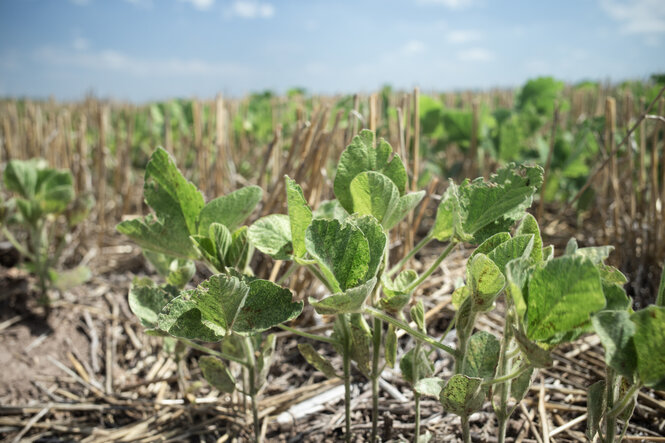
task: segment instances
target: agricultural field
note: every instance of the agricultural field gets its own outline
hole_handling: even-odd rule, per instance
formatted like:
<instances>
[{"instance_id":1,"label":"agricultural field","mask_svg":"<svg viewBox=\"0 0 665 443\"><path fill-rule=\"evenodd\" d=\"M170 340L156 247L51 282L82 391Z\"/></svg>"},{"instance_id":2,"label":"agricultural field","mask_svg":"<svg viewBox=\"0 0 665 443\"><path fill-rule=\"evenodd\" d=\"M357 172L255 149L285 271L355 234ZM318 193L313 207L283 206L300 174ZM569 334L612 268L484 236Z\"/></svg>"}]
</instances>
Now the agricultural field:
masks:
<instances>
[{"instance_id":1,"label":"agricultural field","mask_svg":"<svg viewBox=\"0 0 665 443\"><path fill-rule=\"evenodd\" d=\"M7 441L393 441L436 442L665 441L665 74L645 80L617 84L590 82L567 84L551 77L536 77L514 90L441 92L384 88L373 94L318 96L296 88L281 96L268 91L239 98L153 102L141 105L91 98L75 102L0 99L0 162L3 178L0 193L0 436Z\"/></svg>"}]
</instances>

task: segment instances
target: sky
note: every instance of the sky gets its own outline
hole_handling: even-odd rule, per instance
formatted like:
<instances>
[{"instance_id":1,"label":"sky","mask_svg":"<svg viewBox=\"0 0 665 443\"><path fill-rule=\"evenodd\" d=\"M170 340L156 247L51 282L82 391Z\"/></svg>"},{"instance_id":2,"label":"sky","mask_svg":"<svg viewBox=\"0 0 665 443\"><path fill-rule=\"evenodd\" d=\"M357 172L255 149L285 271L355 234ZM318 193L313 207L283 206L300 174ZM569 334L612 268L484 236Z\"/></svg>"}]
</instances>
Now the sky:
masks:
<instances>
[{"instance_id":1,"label":"sky","mask_svg":"<svg viewBox=\"0 0 665 443\"><path fill-rule=\"evenodd\" d=\"M302 87L314 94L371 92L388 83L399 90L419 86L423 91L515 87L536 76L550 75L572 83L587 79L619 82L628 79L644 79L654 72L665 72L665 0L215 0L0 0L0 96L78 100L90 92L99 97L141 102L179 97L211 98L218 93L231 97L268 89L281 93L293 87Z\"/></svg>"}]
</instances>

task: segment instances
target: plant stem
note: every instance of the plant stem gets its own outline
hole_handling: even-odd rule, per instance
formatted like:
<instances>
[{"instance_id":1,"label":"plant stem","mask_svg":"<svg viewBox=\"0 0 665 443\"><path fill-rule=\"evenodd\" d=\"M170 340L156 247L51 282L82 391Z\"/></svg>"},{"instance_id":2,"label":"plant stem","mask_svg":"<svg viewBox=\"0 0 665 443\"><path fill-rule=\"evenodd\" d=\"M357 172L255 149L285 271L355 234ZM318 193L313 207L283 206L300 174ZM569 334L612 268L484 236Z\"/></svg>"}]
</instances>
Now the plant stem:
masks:
<instances>
[{"instance_id":1,"label":"plant stem","mask_svg":"<svg viewBox=\"0 0 665 443\"><path fill-rule=\"evenodd\" d=\"M414 442L417 443L420 435L420 395L415 389L415 385L418 381L420 377L418 371L418 364L420 356L421 348L420 342L416 342L413 361L412 360L413 383L412 389L414 395L415 417Z\"/></svg>"},{"instance_id":2,"label":"plant stem","mask_svg":"<svg viewBox=\"0 0 665 443\"><path fill-rule=\"evenodd\" d=\"M608 366L606 369L606 411L612 411L614 407L616 386L618 377L614 370ZM612 415L611 413L605 413L605 442L612 443L615 441L616 425L616 415Z\"/></svg>"},{"instance_id":3,"label":"plant stem","mask_svg":"<svg viewBox=\"0 0 665 443\"><path fill-rule=\"evenodd\" d=\"M256 399L257 392L256 383L256 365L254 353L254 348L251 337L247 336L243 340L243 346L247 359L247 367L249 374L249 391L251 403L254 429L254 441L258 443L260 442L261 426L258 415L258 405Z\"/></svg>"},{"instance_id":4,"label":"plant stem","mask_svg":"<svg viewBox=\"0 0 665 443\"><path fill-rule=\"evenodd\" d=\"M375 317L373 323L373 347L372 370L371 376L372 392L372 422L371 443L376 443L378 436L378 409L379 387L379 378L381 373L380 362L380 354L383 325L381 319Z\"/></svg>"},{"instance_id":5,"label":"plant stem","mask_svg":"<svg viewBox=\"0 0 665 443\"><path fill-rule=\"evenodd\" d=\"M343 349L343 372L345 392L345 443L351 443L351 423L350 418L351 412L350 405L351 399L350 393L351 385L350 387L351 379L350 369L351 363L351 337L348 325L348 314L342 314L338 317L338 321L340 321L344 336Z\"/></svg>"},{"instance_id":6,"label":"plant stem","mask_svg":"<svg viewBox=\"0 0 665 443\"><path fill-rule=\"evenodd\" d=\"M449 243L442 253L424 273L406 289L406 292L411 292L426 280L439 266L442 261L451 253L454 248L458 243L453 241Z\"/></svg>"},{"instance_id":7,"label":"plant stem","mask_svg":"<svg viewBox=\"0 0 665 443\"><path fill-rule=\"evenodd\" d=\"M513 380L532 368L531 364L527 364L522 366L516 370L509 374L493 379L487 380L482 383L483 386L487 386L495 384L504 383L508 381Z\"/></svg>"},{"instance_id":8,"label":"plant stem","mask_svg":"<svg viewBox=\"0 0 665 443\"><path fill-rule=\"evenodd\" d=\"M425 334L411 327L407 324L375 308L367 306L363 309L363 312L375 318L378 318L392 325L397 328L403 329L413 337L433 347L441 350L455 357L460 355L458 351L441 343Z\"/></svg>"},{"instance_id":9,"label":"plant stem","mask_svg":"<svg viewBox=\"0 0 665 443\"><path fill-rule=\"evenodd\" d=\"M283 324L279 324L276 326L284 330L303 337L306 338L323 342L334 345L338 342L332 338L324 336L313 334L290 327Z\"/></svg>"},{"instance_id":10,"label":"plant stem","mask_svg":"<svg viewBox=\"0 0 665 443\"><path fill-rule=\"evenodd\" d=\"M31 261L35 261L34 255L26 249L4 225L1 228L3 234L7 239L21 255L27 258Z\"/></svg>"},{"instance_id":11,"label":"plant stem","mask_svg":"<svg viewBox=\"0 0 665 443\"><path fill-rule=\"evenodd\" d=\"M608 413L609 416L618 417L628 405L634 398L635 394L639 391L641 387L641 383L636 383L631 386L619 403L614 406Z\"/></svg>"},{"instance_id":12,"label":"plant stem","mask_svg":"<svg viewBox=\"0 0 665 443\"><path fill-rule=\"evenodd\" d=\"M410 259L433 239L429 233L415 245L411 251L404 257L394 266L389 270L386 273L387 276L391 276L401 269Z\"/></svg>"},{"instance_id":13,"label":"plant stem","mask_svg":"<svg viewBox=\"0 0 665 443\"><path fill-rule=\"evenodd\" d=\"M293 272L297 270L299 266L294 261L287 270L276 282L277 285L281 285L283 282L293 274Z\"/></svg>"},{"instance_id":14,"label":"plant stem","mask_svg":"<svg viewBox=\"0 0 665 443\"><path fill-rule=\"evenodd\" d=\"M235 362L245 367L248 367L248 362L238 357L233 356L222 352L211 349L187 339L183 338L177 338L182 342L190 347L211 355L224 359Z\"/></svg>"},{"instance_id":15,"label":"plant stem","mask_svg":"<svg viewBox=\"0 0 665 443\"><path fill-rule=\"evenodd\" d=\"M498 388L499 392L499 407L494 409L498 422L498 443L504 443L506 434L508 420L511 414L508 410L508 399L511 388L511 381L509 380L499 384ZM512 341L512 317L509 313L505 320L500 359L498 366L498 379L510 372L512 368L512 357L508 351Z\"/></svg>"},{"instance_id":16,"label":"plant stem","mask_svg":"<svg viewBox=\"0 0 665 443\"><path fill-rule=\"evenodd\" d=\"M328 290L332 294L341 292L341 289L338 284L333 285L321 272L314 264L309 264L305 266Z\"/></svg>"},{"instance_id":17,"label":"plant stem","mask_svg":"<svg viewBox=\"0 0 665 443\"><path fill-rule=\"evenodd\" d=\"M465 415L461 417L462 427L462 431L463 439L464 443L471 443L470 430L469 418L468 415Z\"/></svg>"}]
</instances>

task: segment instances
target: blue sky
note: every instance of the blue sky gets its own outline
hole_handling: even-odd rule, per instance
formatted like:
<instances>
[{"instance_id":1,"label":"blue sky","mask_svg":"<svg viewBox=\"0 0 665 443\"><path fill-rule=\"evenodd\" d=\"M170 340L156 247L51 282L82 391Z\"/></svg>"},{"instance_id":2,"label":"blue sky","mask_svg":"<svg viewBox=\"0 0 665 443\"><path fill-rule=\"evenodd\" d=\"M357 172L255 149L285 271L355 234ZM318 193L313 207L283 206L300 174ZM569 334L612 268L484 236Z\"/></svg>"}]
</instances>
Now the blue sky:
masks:
<instances>
[{"instance_id":1,"label":"blue sky","mask_svg":"<svg viewBox=\"0 0 665 443\"><path fill-rule=\"evenodd\" d=\"M0 5L0 96L49 97L68 100L81 98L91 90L95 95L137 102L175 97L211 97L219 92L232 97L269 88L281 92L298 85L313 93L368 92L388 83L399 89L420 86L424 91L516 86L537 75L551 75L572 82L584 79L619 80L646 78L651 73L665 71L665 0L366 0L1 0Z\"/></svg>"}]
</instances>

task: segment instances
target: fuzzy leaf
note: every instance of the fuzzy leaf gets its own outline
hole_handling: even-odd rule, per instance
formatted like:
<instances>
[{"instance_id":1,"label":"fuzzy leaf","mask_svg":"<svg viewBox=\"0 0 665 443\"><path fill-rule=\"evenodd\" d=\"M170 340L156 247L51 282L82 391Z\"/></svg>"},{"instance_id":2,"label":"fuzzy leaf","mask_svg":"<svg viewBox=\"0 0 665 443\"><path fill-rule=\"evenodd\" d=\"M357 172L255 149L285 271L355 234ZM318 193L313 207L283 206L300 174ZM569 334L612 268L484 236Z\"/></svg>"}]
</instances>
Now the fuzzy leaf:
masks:
<instances>
[{"instance_id":1,"label":"fuzzy leaf","mask_svg":"<svg viewBox=\"0 0 665 443\"><path fill-rule=\"evenodd\" d=\"M603 292L606 300L606 306L604 310L611 311L626 311L630 309L631 305L631 301L627 295L625 289L618 284L608 283L604 281L602 283Z\"/></svg>"},{"instance_id":2,"label":"fuzzy leaf","mask_svg":"<svg viewBox=\"0 0 665 443\"><path fill-rule=\"evenodd\" d=\"M543 348L536 343L528 339L526 335L518 329L513 327L513 333L520 349L524 354L531 365L538 368L544 368L552 365L553 361L549 351Z\"/></svg>"},{"instance_id":3,"label":"fuzzy leaf","mask_svg":"<svg viewBox=\"0 0 665 443\"><path fill-rule=\"evenodd\" d=\"M493 261L505 276L505 268L508 262L515 259L523 257L529 258L533 260L532 252L534 247L534 236L530 234L516 236L494 248L487 256Z\"/></svg>"},{"instance_id":4,"label":"fuzzy leaf","mask_svg":"<svg viewBox=\"0 0 665 443\"><path fill-rule=\"evenodd\" d=\"M382 309L393 312L399 312L410 301L411 295L408 291L409 285L418 279L418 274L413 270L403 270L392 282L389 278L383 278L383 293L386 295L380 299L379 303Z\"/></svg>"},{"instance_id":5,"label":"fuzzy leaf","mask_svg":"<svg viewBox=\"0 0 665 443\"><path fill-rule=\"evenodd\" d=\"M353 199L350 188L352 180L359 174L366 171L374 171L379 172L388 177L395 185L401 196L405 191L407 177L405 168L398 155L392 156L392 147L382 139L374 149L375 134L371 131L363 130L359 135L354 137L351 143L341 155L334 181L334 193L343 208L350 213L354 212L353 205Z\"/></svg>"},{"instance_id":6,"label":"fuzzy leaf","mask_svg":"<svg viewBox=\"0 0 665 443\"><path fill-rule=\"evenodd\" d=\"M335 219L341 222L345 221L349 217L349 213L341 206L338 200L334 199L333 200L325 201L320 204L317 209L313 211L313 218L318 219L324 218L325 219Z\"/></svg>"},{"instance_id":7,"label":"fuzzy leaf","mask_svg":"<svg viewBox=\"0 0 665 443\"><path fill-rule=\"evenodd\" d=\"M249 241L261 251L277 260L289 260L293 251L293 246L291 240L291 229L288 216L281 214L272 214L259 219L249 227L248 234Z\"/></svg>"},{"instance_id":8,"label":"fuzzy leaf","mask_svg":"<svg viewBox=\"0 0 665 443\"><path fill-rule=\"evenodd\" d=\"M638 376L645 386L660 390L665 389L665 354L662 347L665 343L665 307L655 306L650 306L632 314L629 319L637 326L633 338L637 354Z\"/></svg>"},{"instance_id":9,"label":"fuzzy leaf","mask_svg":"<svg viewBox=\"0 0 665 443\"><path fill-rule=\"evenodd\" d=\"M657 294L655 305L658 306L665 306L665 266L663 266L663 270L661 274L660 282Z\"/></svg>"},{"instance_id":10,"label":"fuzzy leaf","mask_svg":"<svg viewBox=\"0 0 665 443\"><path fill-rule=\"evenodd\" d=\"M515 233L516 237L521 235L532 234L534 239L530 257L533 262L536 263L543 261L543 254L542 250L543 244L538 223L533 215L527 213L520 223Z\"/></svg>"},{"instance_id":11,"label":"fuzzy leaf","mask_svg":"<svg viewBox=\"0 0 665 443\"><path fill-rule=\"evenodd\" d=\"M484 331L480 331L472 335L469 340L467 346L467 352L464 359L464 364L462 369L462 373L471 377L477 377L486 380L491 379L494 375L499 358L501 344L495 336Z\"/></svg>"},{"instance_id":12,"label":"fuzzy leaf","mask_svg":"<svg viewBox=\"0 0 665 443\"><path fill-rule=\"evenodd\" d=\"M402 377L412 385L424 378L430 377L434 371L434 366L427 357L427 354L421 348L419 353L417 355L415 346L405 353L400 361L400 369L402 373ZM417 377L414 377L414 369L417 369Z\"/></svg>"},{"instance_id":13,"label":"fuzzy leaf","mask_svg":"<svg viewBox=\"0 0 665 443\"><path fill-rule=\"evenodd\" d=\"M291 237L293 245L293 255L300 258L305 255L306 251L305 242L305 233L313 218L312 213L304 197L302 189L295 181L286 176L285 177L288 211L290 225Z\"/></svg>"},{"instance_id":14,"label":"fuzzy leaf","mask_svg":"<svg viewBox=\"0 0 665 443\"><path fill-rule=\"evenodd\" d=\"M342 292L364 282L361 280L366 276L369 269L370 258L370 247L361 230L351 223L341 223L337 220L315 219L307 229L305 241L308 253L318 262L323 273L328 279L332 285L338 285L333 288L336 292Z\"/></svg>"},{"instance_id":15,"label":"fuzzy leaf","mask_svg":"<svg viewBox=\"0 0 665 443\"><path fill-rule=\"evenodd\" d=\"M606 409L605 386L605 380L601 380L589 386L587 397L587 425L585 434L590 441L595 441L595 437L599 429L601 419Z\"/></svg>"},{"instance_id":16,"label":"fuzzy leaf","mask_svg":"<svg viewBox=\"0 0 665 443\"><path fill-rule=\"evenodd\" d=\"M153 329L157 327L159 314L166 305L173 299L178 296L179 292L174 286L156 286L151 282L142 282L135 279L130 288L128 298L128 303L131 310L139 319L142 325L147 328Z\"/></svg>"},{"instance_id":17,"label":"fuzzy leaf","mask_svg":"<svg viewBox=\"0 0 665 443\"><path fill-rule=\"evenodd\" d=\"M249 243L248 236L248 226L242 226L232 233L231 240L226 256L224 257L224 261L227 266L238 269L242 272L247 266L253 252L253 246Z\"/></svg>"},{"instance_id":18,"label":"fuzzy leaf","mask_svg":"<svg viewBox=\"0 0 665 443\"><path fill-rule=\"evenodd\" d=\"M415 384L414 389L417 392L422 395L438 398L440 397L441 392L445 385L444 381L438 378L432 377L434 378L425 378L421 379Z\"/></svg>"},{"instance_id":19,"label":"fuzzy leaf","mask_svg":"<svg viewBox=\"0 0 665 443\"><path fill-rule=\"evenodd\" d=\"M387 243L387 238L386 233L382 230L381 226L375 218L371 216L355 216L348 220L361 230L369 246L370 259L368 263L368 269L361 281L366 281L376 276L380 265L384 257L384 254Z\"/></svg>"},{"instance_id":20,"label":"fuzzy leaf","mask_svg":"<svg viewBox=\"0 0 665 443\"><path fill-rule=\"evenodd\" d=\"M239 189L229 194L217 198L210 201L201 209L198 222L198 233L202 235L208 234L209 229L212 223L219 223L223 225L231 232L235 230L248 218L262 198L262 190L257 186L248 186Z\"/></svg>"},{"instance_id":21,"label":"fuzzy leaf","mask_svg":"<svg viewBox=\"0 0 665 443\"><path fill-rule=\"evenodd\" d=\"M235 389L235 380L225 364L220 360L212 356L201 356L198 362L204 377L212 386L221 392L228 393L232 393Z\"/></svg>"},{"instance_id":22,"label":"fuzzy leaf","mask_svg":"<svg viewBox=\"0 0 665 443\"><path fill-rule=\"evenodd\" d=\"M484 254L478 254L467 264L467 281L474 304L473 309L480 312L488 311L492 308L494 301L498 296L505 284L505 278L497 265Z\"/></svg>"},{"instance_id":23,"label":"fuzzy leaf","mask_svg":"<svg viewBox=\"0 0 665 443\"><path fill-rule=\"evenodd\" d=\"M349 315L349 327L351 335L351 359L357 363L357 368L368 378L371 371L372 353L370 351L370 347L372 335L368 325L361 313L353 313Z\"/></svg>"},{"instance_id":24,"label":"fuzzy leaf","mask_svg":"<svg viewBox=\"0 0 665 443\"><path fill-rule=\"evenodd\" d=\"M233 328L234 332L249 333L257 333L295 318L302 312L303 302L294 302L291 291L267 280L257 279L250 279L248 283L249 287L249 292L244 303L239 312Z\"/></svg>"},{"instance_id":25,"label":"fuzzy leaf","mask_svg":"<svg viewBox=\"0 0 665 443\"><path fill-rule=\"evenodd\" d=\"M630 321L630 314L626 311L612 311L606 310L598 313L592 317L592 324L605 350L605 360L607 364L629 380L632 380L636 369L636 364L637 356L633 337L635 333L635 324Z\"/></svg>"},{"instance_id":26,"label":"fuzzy leaf","mask_svg":"<svg viewBox=\"0 0 665 443\"><path fill-rule=\"evenodd\" d=\"M386 331L384 347L385 347L385 358L386 362L391 368L395 367L397 348L397 338L394 326L389 325L387 331Z\"/></svg>"},{"instance_id":27,"label":"fuzzy leaf","mask_svg":"<svg viewBox=\"0 0 665 443\"><path fill-rule=\"evenodd\" d=\"M476 254L482 253L488 255L490 252L503 243L508 241L512 238L508 232L499 232L490 237L481 243L472 253L469 258L469 260L473 258Z\"/></svg>"},{"instance_id":28,"label":"fuzzy leaf","mask_svg":"<svg viewBox=\"0 0 665 443\"><path fill-rule=\"evenodd\" d=\"M528 307L527 314L528 320L527 335L530 340L545 341L554 337L559 333L565 333L581 327L588 323L590 314L598 311L605 306L605 298L603 294L599 273L593 263L580 257L563 256L549 261L535 270L531 276L528 286Z\"/></svg>"},{"instance_id":29,"label":"fuzzy leaf","mask_svg":"<svg viewBox=\"0 0 665 443\"><path fill-rule=\"evenodd\" d=\"M319 301L313 298L309 298L309 303L313 306L316 312L321 315L336 315L346 313L360 312L365 301L373 289L376 283L376 277L372 279L360 286L348 289L344 292L334 294Z\"/></svg>"},{"instance_id":30,"label":"fuzzy leaf","mask_svg":"<svg viewBox=\"0 0 665 443\"><path fill-rule=\"evenodd\" d=\"M531 385L531 379L534 372L533 368L526 371L516 378L512 380L510 387L511 392L511 396L518 402L522 400L525 396L528 390Z\"/></svg>"},{"instance_id":31,"label":"fuzzy leaf","mask_svg":"<svg viewBox=\"0 0 665 443\"><path fill-rule=\"evenodd\" d=\"M410 313L411 319L415 322L418 329L422 332L426 332L425 318L424 311L424 306L421 299L411 308Z\"/></svg>"},{"instance_id":32,"label":"fuzzy leaf","mask_svg":"<svg viewBox=\"0 0 665 443\"><path fill-rule=\"evenodd\" d=\"M331 379L339 377L330 361L317 352L309 343L298 344L298 349L307 362L326 376Z\"/></svg>"},{"instance_id":33,"label":"fuzzy leaf","mask_svg":"<svg viewBox=\"0 0 665 443\"><path fill-rule=\"evenodd\" d=\"M460 416L467 416L476 411L481 407L485 396L481 387L482 379L469 377L461 374L456 374L451 377L441 392L439 399L444 409L445 410Z\"/></svg>"}]
</instances>

